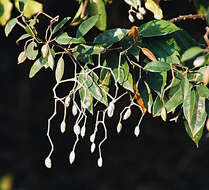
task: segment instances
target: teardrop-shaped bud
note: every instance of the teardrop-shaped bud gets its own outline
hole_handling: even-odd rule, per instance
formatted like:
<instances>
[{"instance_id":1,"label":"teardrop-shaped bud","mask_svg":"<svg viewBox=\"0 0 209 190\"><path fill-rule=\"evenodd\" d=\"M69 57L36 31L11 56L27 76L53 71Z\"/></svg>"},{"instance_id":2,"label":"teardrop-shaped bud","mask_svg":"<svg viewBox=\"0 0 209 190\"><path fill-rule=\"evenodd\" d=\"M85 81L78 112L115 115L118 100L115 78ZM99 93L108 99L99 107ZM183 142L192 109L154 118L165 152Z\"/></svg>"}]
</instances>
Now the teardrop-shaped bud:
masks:
<instances>
[{"instance_id":1,"label":"teardrop-shaped bud","mask_svg":"<svg viewBox=\"0 0 209 190\"><path fill-rule=\"evenodd\" d=\"M53 70L54 66L54 59L51 53L49 53L48 58L48 63L49 67Z\"/></svg>"},{"instance_id":2,"label":"teardrop-shaped bud","mask_svg":"<svg viewBox=\"0 0 209 190\"><path fill-rule=\"evenodd\" d=\"M69 107L70 101L71 100L70 96L67 96L65 99L65 106L68 107Z\"/></svg>"},{"instance_id":3,"label":"teardrop-shaped bud","mask_svg":"<svg viewBox=\"0 0 209 190\"><path fill-rule=\"evenodd\" d=\"M86 128L84 125L81 129L81 137L83 138L85 136Z\"/></svg>"},{"instance_id":4,"label":"teardrop-shaped bud","mask_svg":"<svg viewBox=\"0 0 209 190\"><path fill-rule=\"evenodd\" d=\"M90 137L90 142L92 142L93 143L95 139L95 134L93 133Z\"/></svg>"},{"instance_id":5,"label":"teardrop-shaped bud","mask_svg":"<svg viewBox=\"0 0 209 190\"><path fill-rule=\"evenodd\" d=\"M141 13L137 13L136 16L138 20L143 20L144 17L143 16Z\"/></svg>"},{"instance_id":6,"label":"teardrop-shaped bud","mask_svg":"<svg viewBox=\"0 0 209 190\"><path fill-rule=\"evenodd\" d=\"M136 126L134 132L135 136L138 137L140 132L140 130L139 126Z\"/></svg>"},{"instance_id":7,"label":"teardrop-shaped bud","mask_svg":"<svg viewBox=\"0 0 209 190\"><path fill-rule=\"evenodd\" d=\"M25 61L25 60L27 56L25 51L23 51L19 54L18 59L18 64L19 64Z\"/></svg>"},{"instance_id":8,"label":"teardrop-shaped bud","mask_svg":"<svg viewBox=\"0 0 209 190\"><path fill-rule=\"evenodd\" d=\"M138 11L143 15L147 14L146 13L146 10L142 7L139 7Z\"/></svg>"},{"instance_id":9,"label":"teardrop-shaped bud","mask_svg":"<svg viewBox=\"0 0 209 190\"><path fill-rule=\"evenodd\" d=\"M49 48L48 45L48 44L44 44L41 49L41 52L44 59L47 55L48 53Z\"/></svg>"},{"instance_id":10,"label":"teardrop-shaped bud","mask_svg":"<svg viewBox=\"0 0 209 190\"><path fill-rule=\"evenodd\" d=\"M131 110L132 109L128 108L125 113L123 117L123 120L125 120L129 118L131 114Z\"/></svg>"},{"instance_id":11,"label":"teardrop-shaped bud","mask_svg":"<svg viewBox=\"0 0 209 190\"><path fill-rule=\"evenodd\" d=\"M63 120L60 126L61 133L64 133L66 129L66 124L64 120Z\"/></svg>"},{"instance_id":12,"label":"teardrop-shaped bud","mask_svg":"<svg viewBox=\"0 0 209 190\"><path fill-rule=\"evenodd\" d=\"M120 133L122 129L122 123L120 121L117 126L117 133Z\"/></svg>"},{"instance_id":13,"label":"teardrop-shaped bud","mask_svg":"<svg viewBox=\"0 0 209 190\"><path fill-rule=\"evenodd\" d=\"M199 67L203 65L205 61L205 57L203 56L198 56L193 62L193 64L195 67Z\"/></svg>"},{"instance_id":14,"label":"teardrop-shaped bud","mask_svg":"<svg viewBox=\"0 0 209 190\"><path fill-rule=\"evenodd\" d=\"M103 163L102 157L101 156L98 160L97 165L98 163L98 167L102 167Z\"/></svg>"},{"instance_id":15,"label":"teardrop-shaped bud","mask_svg":"<svg viewBox=\"0 0 209 190\"><path fill-rule=\"evenodd\" d=\"M45 165L47 168L51 168L52 166L51 160L48 156L45 160Z\"/></svg>"},{"instance_id":16,"label":"teardrop-shaped bud","mask_svg":"<svg viewBox=\"0 0 209 190\"><path fill-rule=\"evenodd\" d=\"M91 153L93 153L94 152L96 147L95 143L92 143L91 146Z\"/></svg>"},{"instance_id":17,"label":"teardrop-shaped bud","mask_svg":"<svg viewBox=\"0 0 209 190\"><path fill-rule=\"evenodd\" d=\"M133 22L135 21L134 17L130 14L129 14L128 18L130 22L134 23Z\"/></svg>"},{"instance_id":18,"label":"teardrop-shaped bud","mask_svg":"<svg viewBox=\"0 0 209 190\"><path fill-rule=\"evenodd\" d=\"M74 149L70 154L69 159L71 165L74 161L75 159L75 154Z\"/></svg>"},{"instance_id":19,"label":"teardrop-shaped bud","mask_svg":"<svg viewBox=\"0 0 209 190\"><path fill-rule=\"evenodd\" d=\"M167 115L165 107L164 106L161 110L161 118L164 120L162 121L166 121L167 117Z\"/></svg>"},{"instance_id":20,"label":"teardrop-shaped bud","mask_svg":"<svg viewBox=\"0 0 209 190\"><path fill-rule=\"evenodd\" d=\"M73 104L72 109L72 113L75 117L77 115L78 111L78 110L75 104Z\"/></svg>"},{"instance_id":21,"label":"teardrop-shaped bud","mask_svg":"<svg viewBox=\"0 0 209 190\"><path fill-rule=\"evenodd\" d=\"M77 124L75 124L73 129L75 134L78 135L80 134L80 126Z\"/></svg>"},{"instance_id":22,"label":"teardrop-shaped bud","mask_svg":"<svg viewBox=\"0 0 209 190\"><path fill-rule=\"evenodd\" d=\"M111 101L108 107L107 112L108 117L112 117L115 109L115 104L112 102Z\"/></svg>"}]
</instances>

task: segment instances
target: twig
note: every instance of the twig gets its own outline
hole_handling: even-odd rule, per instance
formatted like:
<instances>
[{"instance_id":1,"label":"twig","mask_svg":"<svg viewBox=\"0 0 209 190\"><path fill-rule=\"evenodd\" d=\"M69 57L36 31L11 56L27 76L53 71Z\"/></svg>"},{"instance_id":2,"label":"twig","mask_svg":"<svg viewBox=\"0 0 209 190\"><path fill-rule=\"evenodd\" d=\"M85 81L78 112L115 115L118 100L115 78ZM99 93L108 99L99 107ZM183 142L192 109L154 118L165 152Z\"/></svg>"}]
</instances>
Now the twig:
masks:
<instances>
[{"instance_id":1,"label":"twig","mask_svg":"<svg viewBox=\"0 0 209 190\"><path fill-rule=\"evenodd\" d=\"M188 15L184 15L174 18L170 19L170 22L174 22L172 23L176 22L189 19L193 19L194 20L199 19L206 20L206 15L202 14L198 14L192 15L194 14L190 14Z\"/></svg>"},{"instance_id":2,"label":"twig","mask_svg":"<svg viewBox=\"0 0 209 190\"><path fill-rule=\"evenodd\" d=\"M208 37L209 33L209 27L208 26L205 28L206 32L204 35L204 39L207 44L207 45L209 49L209 41Z\"/></svg>"}]
</instances>

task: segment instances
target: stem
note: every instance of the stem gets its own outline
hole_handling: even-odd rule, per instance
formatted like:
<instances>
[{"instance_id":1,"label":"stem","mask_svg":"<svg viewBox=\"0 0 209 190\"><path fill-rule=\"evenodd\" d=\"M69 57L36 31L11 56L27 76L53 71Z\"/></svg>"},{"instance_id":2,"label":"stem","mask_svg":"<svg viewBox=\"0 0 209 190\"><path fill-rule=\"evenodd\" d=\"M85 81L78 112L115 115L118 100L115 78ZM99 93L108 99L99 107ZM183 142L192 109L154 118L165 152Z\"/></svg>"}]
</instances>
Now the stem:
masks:
<instances>
[{"instance_id":1,"label":"stem","mask_svg":"<svg viewBox=\"0 0 209 190\"><path fill-rule=\"evenodd\" d=\"M190 14L188 15L184 15L174 18L170 19L170 22L174 22L172 23L176 22L189 19L193 19L194 20L199 19L206 20L206 15L202 14L198 14L192 15L194 14Z\"/></svg>"}]
</instances>

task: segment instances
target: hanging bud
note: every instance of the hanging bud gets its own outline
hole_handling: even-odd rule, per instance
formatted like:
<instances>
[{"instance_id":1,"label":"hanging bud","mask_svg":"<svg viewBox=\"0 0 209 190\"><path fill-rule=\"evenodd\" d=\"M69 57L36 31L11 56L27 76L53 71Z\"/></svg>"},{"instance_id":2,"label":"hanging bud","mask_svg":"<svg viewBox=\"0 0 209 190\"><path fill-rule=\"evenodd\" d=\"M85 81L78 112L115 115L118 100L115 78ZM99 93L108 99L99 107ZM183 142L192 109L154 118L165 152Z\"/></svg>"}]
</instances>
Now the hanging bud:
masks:
<instances>
[{"instance_id":1,"label":"hanging bud","mask_svg":"<svg viewBox=\"0 0 209 190\"><path fill-rule=\"evenodd\" d=\"M48 156L45 160L45 165L47 168L51 168L52 165L51 160Z\"/></svg>"},{"instance_id":2,"label":"hanging bud","mask_svg":"<svg viewBox=\"0 0 209 190\"><path fill-rule=\"evenodd\" d=\"M74 161L75 159L75 154L74 149L70 154L69 159L71 165Z\"/></svg>"},{"instance_id":3,"label":"hanging bud","mask_svg":"<svg viewBox=\"0 0 209 190\"><path fill-rule=\"evenodd\" d=\"M140 132L140 130L139 126L136 126L134 132L135 136L138 137Z\"/></svg>"},{"instance_id":4,"label":"hanging bud","mask_svg":"<svg viewBox=\"0 0 209 190\"><path fill-rule=\"evenodd\" d=\"M102 157L101 156L98 160L97 165L98 163L98 167L102 167L103 163Z\"/></svg>"},{"instance_id":5,"label":"hanging bud","mask_svg":"<svg viewBox=\"0 0 209 190\"><path fill-rule=\"evenodd\" d=\"M73 129L75 134L78 135L80 134L80 126L77 124L75 124Z\"/></svg>"},{"instance_id":6,"label":"hanging bud","mask_svg":"<svg viewBox=\"0 0 209 190\"><path fill-rule=\"evenodd\" d=\"M138 19L139 20L143 20L143 15L141 13L137 13L136 16Z\"/></svg>"},{"instance_id":7,"label":"hanging bud","mask_svg":"<svg viewBox=\"0 0 209 190\"><path fill-rule=\"evenodd\" d=\"M93 143L95 139L95 134L93 133L90 137L90 142L92 142Z\"/></svg>"},{"instance_id":8,"label":"hanging bud","mask_svg":"<svg viewBox=\"0 0 209 190\"><path fill-rule=\"evenodd\" d=\"M162 121L166 121L167 117L167 115L165 107L164 106L161 110L161 118L164 120Z\"/></svg>"},{"instance_id":9,"label":"hanging bud","mask_svg":"<svg viewBox=\"0 0 209 190\"><path fill-rule=\"evenodd\" d=\"M138 11L143 15L147 14L146 13L146 10L142 7L139 7Z\"/></svg>"},{"instance_id":10,"label":"hanging bud","mask_svg":"<svg viewBox=\"0 0 209 190\"><path fill-rule=\"evenodd\" d=\"M81 137L83 138L85 136L86 128L84 125L81 129Z\"/></svg>"},{"instance_id":11,"label":"hanging bud","mask_svg":"<svg viewBox=\"0 0 209 190\"><path fill-rule=\"evenodd\" d=\"M73 104L72 109L72 113L75 117L77 115L78 111L78 110L75 104Z\"/></svg>"},{"instance_id":12,"label":"hanging bud","mask_svg":"<svg viewBox=\"0 0 209 190\"><path fill-rule=\"evenodd\" d=\"M112 117L115 109L115 104L112 102L111 101L108 107L107 112L108 117Z\"/></svg>"},{"instance_id":13,"label":"hanging bud","mask_svg":"<svg viewBox=\"0 0 209 190\"><path fill-rule=\"evenodd\" d=\"M135 20L134 18L130 13L128 17L129 19L129 21L133 23Z\"/></svg>"},{"instance_id":14,"label":"hanging bud","mask_svg":"<svg viewBox=\"0 0 209 190\"><path fill-rule=\"evenodd\" d=\"M205 60L205 57L203 56L198 56L194 61L193 63L194 67L199 67L203 65Z\"/></svg>"},{"instance_id":15,"label":"hanging bud","mask_svg":"<svg viewBox=\"0 0 209 190\"><path fill-rule=\"evenodd\" d=\"M25 61L25 60L27 56L26 57L26 53L27 52L23 51L19 54L18 59L18 64L19 64Z\"/></svg>"},{"instance_id":16,"label":"hanging bud","mask_svg":"<svg viewBox=\"0 0 209 190\"><path fill-rule=\"evenodd\" d=\"M63 120L60 126L61 132L62 133L64 133L66 129L66 124L64 120Z\"/></svg>"},{"instance_id":17,"label":"hanging bud","mask_svg":"<svg viewBox=\"0 0 209 190\"><path fill-rule=\"evenodd\" d=\"M123 117L123 120L125 120L129 118L131 114L131 110L132 109L128 108L125 113Z\"/></svg>"},{"instance_id":18,"label":"hanging bud","mask_svg":"<svg viewBox=\"0 0 209 190\"><path fill-rule=\"evenodd\" d=\"M92 143L91 146L91 153L93 153L94 152L96 147L95 143Z\"/></svg>"},{"instance_id":19,"label":"hanging bud","mask_svg":"<svg viewBox=\"0 0 209 190\"><path fill-rule=\"evenodd\" d=\"M209 83L209 65L204 72L203 75L202 79L205 86L206 85Z\"/></svg>"},{"instance_id":20,"label":"hanging bud","mask_svg":"<svg viewBox=\"0 0 209 190\"><path fill-rule=\"evenodd\" d=\"M117 126L117 133L120 133L122 129L122 125L120 121Z\"/></svg>"},{"instance_id":21,"label":"hanging bud","mask_svg":"<svg viewBox=\"0 0 209 190\"><path fill-rule=\"evenodd\" d=\"M65 99L65 106L68 107L69 107L70 101L71 100L70 96L67 96Z\"/></svg>"},{"instance_id":22,"label":"hanging bud","mask_svg":"<svg viewBox=\"0 0 209 190\"><path fill-rule=\"evenodd\" d=\"M49 48L48 45L48 44L44 44L41 49L41 52L44 59L47 55L48 53Z\"/></svg>"},{"instance_id":23,"label":"hanging bud","mask_svg":"<svg viewBox=\"0 0 209 190\"><path fill-rule=\"evenodd\" d=\"M48 63L49 67L53 70L54 66L54 59L51 53L49 53L48 58Z\"/></svg>"}]
</instances>

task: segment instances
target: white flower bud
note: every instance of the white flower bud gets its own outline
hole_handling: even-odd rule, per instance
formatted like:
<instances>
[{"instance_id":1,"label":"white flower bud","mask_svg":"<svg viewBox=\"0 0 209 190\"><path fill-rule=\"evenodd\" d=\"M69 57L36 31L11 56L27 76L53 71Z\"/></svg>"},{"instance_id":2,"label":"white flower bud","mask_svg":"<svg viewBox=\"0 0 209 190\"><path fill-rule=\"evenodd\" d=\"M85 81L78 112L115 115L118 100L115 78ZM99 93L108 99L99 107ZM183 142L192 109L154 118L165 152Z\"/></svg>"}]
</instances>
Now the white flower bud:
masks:
<instances>
[{"instance_id":1,"label":"white flower bud","mask_svg":"<svg viewBox=\"0 0 209 190\"><path fill-rule=\"evenodd\" d=\"M51 53L48 55L48 65L53 71L54 65L54 59Z\"/></svg>"},{"instance_id":2,"label":"white flower bud","mask_svg":"<svg viewBox=\"0 0 209 190\"><path fill-rule=\"evenodd\" d=\"M117 126L117 133L120 133L122 129L122 125L120 121Z\"/></svg>"},{"instance_id":3,"label":"white flower bud","mask_svg":"<svg viewBox=\"0 0 209 190\"><path fill-rule=\"evenodd\" d=\"M25 60L27 56L26 57L26 53L27 52L23 51L19 54L18 59L18 64L19 64L25 61Z\"/></svg>"},{"instance_id":4,"label":"white flower bud","mask_svg":"<svg viewBox=\"0 0 209 190\"><path fill-rule=\"evenodd\" d=\"M194 60L193 64L195 67L199 67L202 66L205 60L205 57L203 56L199 56Z\"/></svg>"},{"instance_id":5,"label":"white flower bud","mask_svg":"<svg viewBox=\"0 0 209 190\"><path fill-rule=\"evenodd\" d=\"M112 117L115 109L115 104L112 102L111 101L108 107L107 112L108 117Z\"/></svg>"},{"instance_id":6,"label":"white flower bud","mask_svg":"<svg viewBox=\"0 0 209 190\"><path fill-rule=\"evenodd\" d=\"M94 152L96 147L95 143L92 143L91 146L91 153L93 153Z\"/></svg>"},{"instance_id":7,"label":"white flower bud","mask_svg":"<svg viewBox=\"0 0 209 190\"><path fill-rule=\"evenodd\" d=\"M51 160L48 156L45 160L45 165L47 168L51 168L52 165Z\"/></svg>"},{"instance_id":8,"label":"white flower bud","mask_svg":"<svg viewBox=\"0 0 209 190\"><path fill-rule=\"evenodd\" d=\"M41 49L41 52L44 59L46 56L47 56L49 47L48 48L48 44L44 44Z\"/></svg>"},{"instance_id":9,"label":"white flower bud","mask_svg":"<svg viewBox=\"0 0 209 190\"><path fill-rule=\"evenodd\" d=\"M143 15L147 14L146 13L146 10L142 7L139 7L138 11Z\"/></svg>"},{"instance_id":10,"label":"white flower bud","mask_svg":"<svg viewBox=\"0 0 209 190\"><path fill-rule=\"evenodd\" d=\"M134 18L130 13L128 17L129 19L129 21L133 23L135 20Z\"/></svg>"},{"instance_id":11,"label":"white flower bud","mask_svg":"<svg viewBox=\"0 0 209 190\"><path fill-rule=\"evenodd\" d=\"M135 136L138 137L140 132L140 130L139 126L136 126L134 132Z\"/></svg>"},{"instance_id":12,"label":"white flower bud","mask_svg":"<svg viewBox=\"0 0 209 190\"><path fill-rule=\"evenodd\" d=\"M101 157L98 159L97 165L98 163L98 167L102 167L103 163L103 161Z\"/></svg>"},{"instance_id":13,"label":"white flower bud","mask_svg":"<svg viewBox=\"0 0 209 190\"><path fill-rule=\"evenodd\" d=\"M81 129L81 137L83 138L85 136L86 128L84 125Z\"/></svg>"},{"instance_id":14,"label":"white flower bud","mask_svg":"<svg viewBox=\"0 0 209 190\"><path fill-rule=\"evenodd\" d=\"M123 117L123 120L125 120L129 118L131 114L131 110L132 109L128 108Z\"/></svg>"},{"instance_id":15,"label":"white flower bud","mask_svg":"<svg viewBox=\"0 0 209 190\"><path fill-rule=\"evenodd\" d=\"M65 121L62 121L61 125L60 126L61 133L64 133L66 129L66 125Z\"/></svg>"},{"instance_id":16,"label":"white flower bud","mask_svg":"<svg viewBox=\"0 0 209 190\"><path fill-rule=\"evenodd\" d=\"M69 159L71 165L74 161L75 159L75 154L74 149L70 154Z\"/></svg>"},{"instance_id":17,"label":"white flower bud","mask_svg":"<svg viewBox=\"0 0 209 190\"><path fill-rule=\"evenodd\" d=\"M78 135L80 134L80 126L77 124L75 124L73 129L75 134Z\"/></svg>"},{"instance_id":18,"label":"white flower bud","mask_svg":"<svg viewBox=\"0 0 209 190\"><path fill-rule=\"evenodd\" d=\"M92 142L93 143L95 139L95 134L93 133L90 137L90 142Z\"/></svg>"},{"instance_id":19,"label":"white flower bud","mask_svg":"<svg viewBox=\"0 0 209 190\"><path fill-rule=\"evenodd\" d=\"M65 99L65 106L68 107L69 107L70 101L71 100L70 96L67 96Z\"/></svg>"},{"instance_id":20,"label":"white flower bud","mask_svg":"<svg viewBox=\"0 0 209 190\"><path fill-rule=\"evenodd\" d=\"M164 120L162 121L166 121L167 115L165 107L164 106L161 110L161 118Z\"/></svg>"},{"instance_id":21,"label":"white flower bud","mask_svg":"<svg viewBox=\"0 0 209 190\"><path fill-rule=\"evenodd\" d=\"M136 16L138 19L139 20L143 20L143 15L141 13L137 13Z\"/></svg>"},{"instance_id":22,"label":"white flower bud","mask_svg":"<svg viewBox=\"0 0 209 190\"><path fill-rule=\"evenodd\" d=\"M77 115L78 111L78 110L75 104L73 104L72 109L72 113L75 117Z\"/></svg>"}]
</instances>

